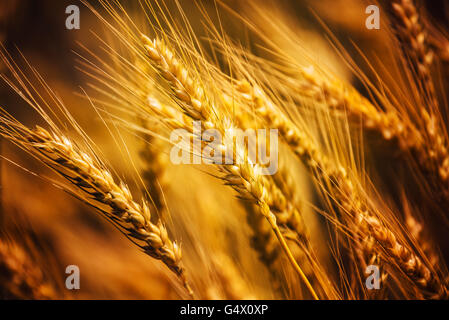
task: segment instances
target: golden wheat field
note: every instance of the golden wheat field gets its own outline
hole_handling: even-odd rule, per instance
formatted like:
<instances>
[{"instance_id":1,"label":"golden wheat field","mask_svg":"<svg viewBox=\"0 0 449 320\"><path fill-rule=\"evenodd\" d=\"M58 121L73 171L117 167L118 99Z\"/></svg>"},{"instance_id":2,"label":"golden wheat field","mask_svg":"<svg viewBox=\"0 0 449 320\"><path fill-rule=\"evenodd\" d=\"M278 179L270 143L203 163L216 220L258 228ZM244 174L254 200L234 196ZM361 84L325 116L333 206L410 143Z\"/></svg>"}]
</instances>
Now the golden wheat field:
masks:
<instances>
[{"instance_id":1,"label":"golden wheat field","mask_svg":"<svg viewBox=\"0 0 449 320\"><path fill-rule=\"evenodd\" d=\"M42 299L273 300L440 300L449 298L449 278L446 264L449 260L449 101L449 5L444 1L393 0L389 1L335 0L206 0L102 0L68 1L1 0L0 5L0 179L0 299Z\"/></svg>"}]
</instances>

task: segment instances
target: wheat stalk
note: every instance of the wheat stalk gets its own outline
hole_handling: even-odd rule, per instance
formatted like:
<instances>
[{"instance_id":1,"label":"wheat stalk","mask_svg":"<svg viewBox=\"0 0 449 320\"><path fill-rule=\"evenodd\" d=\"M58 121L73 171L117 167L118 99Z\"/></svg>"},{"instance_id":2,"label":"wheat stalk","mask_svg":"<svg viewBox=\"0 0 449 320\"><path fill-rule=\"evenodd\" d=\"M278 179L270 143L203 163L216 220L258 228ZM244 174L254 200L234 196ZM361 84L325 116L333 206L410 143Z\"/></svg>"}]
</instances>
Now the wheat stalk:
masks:
<instances>
[{"instance_id":1,"label":"wheat stalk","mask_svg":"<svg viewBox=\"0 0 449 320\"><path fill-rule=\"evenodd\" d=\"M197 86L193 79L191 79L188 72L176 58L174 54L158 39L153 41L144 35L142 35L145 49L149 58L164 79L171 85L171 89L185 114L193 120L203 120L205 128L214 128L224 133L223 123L232 123L225 119L221 122L216 119L217 110L213 108L207 99L205 91L201 86ZM302 279L314 298L319 299L309 281L295 260L277 223L276 216L272 209L275 204L269 190L274 187L262 176L256 172L256 167L248 162L248 159L242 159L241 164L226 166L228 165L220 165L219 167L224 173L223 179L244 198L249 198L257 204L259 211L269 222L289 260L296 271ZM228 145L222 144L224 155L228 149L233 151L233 160L237 159L235 155L244 154L244 151L231 149ZM283 203L276 203L277 207Z\"/></svg>"},{"instance_id":2,"label":"wheat stalk","mask_svg":"<svg viewBox=\"0 0 449 320\"><path fill-rule=\"evenodd\" d=\"M122 230L125 230L132 241L140 247L148 255L163 262L169 269L177 275L190 295L194 295L187 281L184 269L181 265L181 250L177 243L170 240L166 229L162 223L152 224L151 219L151 213L145 201L140 204L135 202L127 186L122 182L117 184L108 170L102 165L74 144L66 137L55 132L53 134L38 126L34 129L29 129L13 119L2 117L0 131L3 137L10 140L50 167L78 188L82 193L81 198L93 206L107 217ZM103 209L96 204L107 206L109 210ZM93 199L96 203L92 204Z\"/></svg>"},{"instance_id":3,"label":"wheat stalk","mask_svg":"<svg viewBox=\"0 0 449 320\"><path fill-rule=\"evenodd\" d=\"M276 212L285 212L285 214L276 214L278 224L288 227L282 230L286 238L292 240L299 246L300 250L296 250L294 254L296 260L301 262L301 264L306 263L314 264L316 268L305 268L304 270L307 277L314 285L319 278L321 287L333 291L333 286L329 286L330 281L326 278L325 284L320 277L321 266L313 256L309 233L305 224L299 208L296 197L298 191L287 169L282 162L278 162L278 171L274 174L266 177L270 182L271 189L270 192L274 200L274 204L278 203L284 205L271 208ZM272 234L265 227L265 222L258 214L254 212L254 207L249 205L245 207L250 227L255 231L252 240L253 245L260 255L261 260L271 272L273 282L277 291L281 289L280 279L281 275L277 269L281 261L276 253L276 248ZM223 97L223 103L224 109L233 113L233 120L242 130L252 129L255 124L245 111L248 107L251 107L254 102L244 89L250 84L245 81L240 81L231 87L237 89L229 95L222 93ZM335 292L326 292L329 298L338 296ZM224 80L225 84L233 82ZM284 203L288 204L286 209Z\"/></svg>"},{"instance_id":4,"label":"wheat stalk","mask_svg":"<svg viewBox=\"0 0 449 320\"><path fill-rule=\"evenodd\" d=\"M269 272L273 287L275 291L279 292L282 287L281 278L282 276L279 271L278 267L281 262L281 258L279 248L279 244L273 232L271 227L264 217L259 213L256 207L253 203L249 203L245 201L245 205L247 224L252 229L251 242L251 246L258 254L259 259L266 267ZM306 276L310 277L307 273Z\"/></svg>"},{"instance_id":5,"label":"wheat stalk","mask_svg":"<svg viewBox=\"0 0 449 320\"><path fill-rule=\"evenodd\" d=\"M428 291L438 296L444 296L447 292L446 286L437 278L433 278L433 274L409 248L399 242L393 232L386 227L365 203L363 196L359 195L356 188L350 179L344 167L337 164L333 166L327 157L320 152L311 139L297 129L290 120L280 113L276 107L264 96L260 89L252 92L253 96L258 94L260 101L266 101L254 110L256 114L265 120L268 126L278 128L281 136L291 148L294 153L307 165L312 172L316 172L327 181L329 181L329 186L334 194L334 199L341 208L341 212L347 217L350 223L356 223L354 228L362 246L361 251L370 256L369 260L377 259L376 247L372 246L366 236L372 237L395 261L401 270L420 288Z\"/></svg>"}]
</instances>

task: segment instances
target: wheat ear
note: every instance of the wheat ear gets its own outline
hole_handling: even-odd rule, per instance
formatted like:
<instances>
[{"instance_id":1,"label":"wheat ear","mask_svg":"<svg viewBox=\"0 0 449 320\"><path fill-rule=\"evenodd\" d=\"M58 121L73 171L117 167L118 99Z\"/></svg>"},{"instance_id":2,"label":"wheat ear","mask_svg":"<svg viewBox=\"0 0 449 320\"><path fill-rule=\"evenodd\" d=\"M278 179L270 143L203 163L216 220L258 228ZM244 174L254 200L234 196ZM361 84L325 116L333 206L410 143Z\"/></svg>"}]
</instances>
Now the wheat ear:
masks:
<instances>
[{"instance_id":1,"label":"wheat ear","mask_svg":"<svg viewBox=\"0 0 449 320\"><path fill-rule=\"evenodd\" d=\"M295 196L297 189L286 167L279 161L277 172L273 175L265 177L270 182L266 185L270 188L270 194L273 201L269 208L275 213L278 225L283 226L282 232L285 238L292 241L298 246L299 250L293 250L295 259L302 263L309 263L319 267L319 263L313 259L312 250L309 233L304 222L303 217ZM266 265L272 277L272 281L276 290L280 292L281 286L281 275L278 270L279 264L282 261L277 253L275 240L266 223L254 209L250 204L245 207L247 214L248 225L253 229L254 233L252 239L253 248L258 251L260 260ZM248 105L252 106L254 102L245 89L250 84L246 81L238 81L234 88L232 95L222 93L222 105L224 109L233 115L233 121L242 130L252 129L255 124L248 111ZM313 269L306 266L303 270L315 287L317 276L316 272L318 268ZM233 83L224 79L225 85ZM331 282L327 280L326 284L320 283L323 287ZM336 297L333 291L328 296Z\"/></svg>"},{"instance_id":2,"label":"wheat ear","mask_svg":"<svg viewBox=\"0 0 449 320\"><path fill-rule=\"evenodd\" d=\"M277 212L276 216L279 224L286 226L307 249L310 249L309 236L308 231L303 220L303 216L298 208L296 201L294 200L295 188L294 184L288 182L289 175L286 169L283 165L278 165L278 169L276 173L266 178L273 182L268 184L271 188L270 192L273 199L272 211ZM235 88L239 92L243 99L243 103L253 105L257 108L260 106L260 100L249 94L250 86L247 81L239 81ZM245 118L244 107L240 107L238 102L236 107L232 109L232 105L228 106L224 98L226 109L233 110L233 119L238 123L241 129L251 129L250 122Z\"/></svg>"},{"instance_id":3,"label":"wheat ear","mask_svg":"<svg viewBox=\"0 0 449 320\"><path fill-rule=\"evenodd\" d=\"M423 24L421 23L419 14L413 0L396 0L391 2L391 10L395 19L392 25L396 30L402 45L403 45L405 54L409 56L412 67L419 77L423 88L431 102L432 106L437 107L438 103L436 97L435 90L431 75L431 67L434 56L433 52L428 44L426 31Z\"/></svg>"},{"instance_id":4,"label":"wheat ear","mask_svg":"<svg viewBox=\"0 0 449 320\"><path fill-rule=\"evenodd\" d=\"M347 178L346 173L343 167L337 169L330 164L327 158L321 153L308 136L297 130L293 123L281 113L276 111L276 107L258 86L252 86L247 82L241 82L237 89L248 96L254 102L253 106L256 115L263 119L268 126L278 128L280 134L294 153L297 156L305 163L312 172L316 172L326 180L331 180L330 188L339 195L334 198L337 203L344 210L355 215L358 208L353 207L361 202L359 201L354 201L353 186L351 181ZM361 255L359 258L362 262L378 260L378 255L375 251L371 240L358 236L359 241L355 243L360 246L356 251ZM345 189L349 194L341 194L341 184L339 181L343 182ZM351 220L346 222L350 224L354 224ZM360 228L356 225L355 228Z\"/></svg>"},{"instance_id":5,"label":"wheat ear","mask_svg":"<svg viewBox=\"0 0 449 320\"><path fill-rule=\"evenodd\" d=\"M11 119L2 118L1 134L50 167L82 191L82 198L106 216L112 222L122 230L126 231L128 237L148 255L161 261L177 275L190 295L194 295L187 281L184 269L181 265L181 250L177 243L170 240L166 229L162 223L152 224L151 219L151 214L148 206L144 200L141 205L134 201L130 192L126 185L122 183L117 184L108 170L87 154L82 151L67 138L57 133L51 133L39 126L32 130ZM98 204L106 206L110 210L103 210ZM92 204L92 198L96 203Z\"/></svg>"},{"instance_id":6,"label":"wheat ear","mask_svg":"<svg viewBox=\"0 0 449 320\"><path fill-rule=\"evenodd\" d=\"M374 129L382 133L383 137L387 140L394 138L398 140L400 148L405 151L409 150L416 156L418 161L426 171L432 171L434 161L438 162L438 175L443 182L445 187L449 178L449 156L444 141L443 137L439 132L435 119L423 107L421 111L424 122L427 124L425 130L429 143L426 147L424 143L423 137L419 131L411 124L407 124L401 121L397 113L392 111L384 112L379 110L353 88L336 79L330 81L318 77L312 68L307 68L302 70L302 74L305 82L300 88L302 93L311 97L319 102L323 102L329 107L348 112L349 116L356 116L358 121L361 119L367 128ZM374 261L379 260L377 256L372 253L372 239L364 240L366 244L359 249L360 254L368 257L367 261ZM425 273L420 273L421 267L418 262L415 270L425 278ZM425 279L419 283L429 283ZM416 279L416 274L410 276ZM441 294L445 290L440 290Z\"/></svg>"},{"instance_id":7,"label":"wheat ear","mask_svg":"<svg viewBox=\"0 0 449 320\"><path fill-rule=\"evenodd\" d=\"M355 228L362 245L361 252L370 253L369 260L376 259L376 247L372 246L366 237L372 237L392 257L403 272L421 289L428 290L434 294L443 295L447 292L446 286L440 281L433 278L431 272L412 251L400 243L394 235L364 203L363 196L359 195L356 188L344 168L340 164L332 165L328 158L322 154L313 142L307 135L299 131L293 123L281 113L276 111L276 107L272 104L265 103L255 110L256 114L265 120L270 127L279 129L280 134L293 151L309 168L313 172L318 173L325 181L329 181L329 186L334 194L334 201L342 208L341 212L346 216L348 223L355 223ZM262 95L261 91L252 93ZM261 97L261 100L267 101Z\"/></svg>"},{"instance_id":8,"label":"wheat ear","mask_svg":"<svg viewBox=\"0 0 449 320\"><path fill-rule=\"evenodd\" d=\"M203 125L223 131L222 124L214 117L213 112L218 111L213 109L207 100L205 90L196 84L190 77L189 73L175 57L173 53L160 41L155 39L154 41L142 34L142 38L148 57L159 73L170 85L173 94L176 98L185 114L194 120L201 120L205 122ZM243 163L236 165L223 165L219 166L224 173L223 179L239 193L245 198L249 198L256 203L261 214L267 219L276 235L291 264L302 279L314 298L319 299L306 276L294 258L276 221L276 215L271 211L269 203L273 204L273 200L270 196L268 185L270 185L265 178L256 172L256 167L249 163L247 159L241 159ZM223 150L233 150L234 155L233 160L238 152L229 146L223 145Z\"/></svg>"},{"instance_id":9,"label":"wheat ear","mask_svg":"<svg viewBox=\"0 0 449 320\"><path fill-rule=\"evenodd\" d=\"M359 219L365 219L366 223L362 223L364 227L368 228L373 236L387 253L393 258L403 272L412 280L415 285L422 290L421 292L425 297L429 297L432 299L444 299L448 297L448 290L445 284L425 266L421 259L410 250L399 242L394 234L389 229L382 225L378 219L374 217L364 216Z\"/></svg>"},{"instance_id":10,"label":"wheat ear","mask_svg":"<svg viewBox=\"0 0 449 320\"><path fill-rule=\"evenodd\" d=\"M433 60L433 52L428 43L427 36L427 32L422 23L416 7L413 0L396 0L391 3L392 14L395 17L393 26L397 31L397 35L404 49L405 54L410 57L410 62L411 66L418 74L422 90L426 93L427 98L422 101L422 105L418 106L424 126L423 130L424 137L427 138L427 145L421 146L425 153L424 155L419 154L419 160L426 170L437 173L443 185L446 198L449 192L449 155L447 139L444 131L444 127L435 116L435 112L438 112L438 101L435 90L434 83L431 76L431 67Z\"/></svg>"},{"instance_id":11,"label":"wheat ear","mask_svg":"<svg viewBox=\"0 0 449 320\"><path fill-rule=\"evenodd\" d=\"M256 205L245 200L241 200L246 212L247 222L252 231L251 240L251 246L257 251L259 259L268 269L276 290L279 291L281 287L280 276L279 271L276 266L276 262L279 261L279 245L277 240L265 218L259 213ZM160 116L163 122L174 128L183 128L187 129L191 128L190 118L184 117L177 110L162 103L158 100L150 95L148 96L145 111ZM149 153L158 153L158 150L151 146L145 148L142 152L146 160ZM153 164L149 163L144 173L145 177L147 171L152 172L155 168ZM150 186L155 176L159 176L159 170L156 171L148 182ZM153 137L149 136L150 144ZM234 297L238 297L238 295L233 294Z\"/></svg>"}]
</instances>

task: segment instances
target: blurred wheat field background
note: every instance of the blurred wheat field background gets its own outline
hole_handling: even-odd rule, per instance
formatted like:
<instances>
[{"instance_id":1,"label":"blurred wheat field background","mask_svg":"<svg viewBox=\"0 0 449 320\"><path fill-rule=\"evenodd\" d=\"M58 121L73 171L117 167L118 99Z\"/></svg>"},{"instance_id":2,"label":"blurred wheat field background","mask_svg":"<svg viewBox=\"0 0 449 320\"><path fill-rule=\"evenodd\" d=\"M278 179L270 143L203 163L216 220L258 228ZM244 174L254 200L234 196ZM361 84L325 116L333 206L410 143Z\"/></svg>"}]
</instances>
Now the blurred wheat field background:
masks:
<instances>
[{"instance_id":1,"label":"blurred wheat field background","mask_svg":"<svg viewBox=\"0 0 449 320\"><path fill-rule=\"evenodd\" d=\"M449 158L447 124L448 8L444 1L429 2L406 0L380 1L339 0L299 1L185 1L177 0L21 1L9 0L0 2L1 77L0 94L1 176L0 249L0 299L254 299L448 299ZM248 151L229 141L219 142L220 159L231 159L233 164L173 164L173 131L184 129L191 143L204 147L211 141L195 134L194 123L223 134L236 129L276 129L278 134L277 173L263 176L260 165L248 158ZM80 30L67 30L65 23L69 4L80 7ZM374 3L380 10L380 29L366 28L366 8ZM80 268L80 290L66 288L67 266ZM366 281L375 270L379 287L371 288Z\"/></svg>"}]
</instances>

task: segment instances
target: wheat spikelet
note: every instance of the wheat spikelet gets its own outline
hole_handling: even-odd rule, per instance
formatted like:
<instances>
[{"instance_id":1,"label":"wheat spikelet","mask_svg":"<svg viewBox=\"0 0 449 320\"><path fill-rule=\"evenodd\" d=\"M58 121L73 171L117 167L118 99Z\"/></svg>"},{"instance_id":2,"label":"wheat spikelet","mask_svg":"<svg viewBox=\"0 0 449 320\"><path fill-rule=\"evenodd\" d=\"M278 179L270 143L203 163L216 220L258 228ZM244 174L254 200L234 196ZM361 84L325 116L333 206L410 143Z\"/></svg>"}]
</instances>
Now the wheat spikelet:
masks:
<instances>
[{"instance_id":1,"label":"wheat spikelet","mask_svg":"<svg viewBox=\"0 0 449 320\"><path fill-rule=\"evenodd\" d=\"M141 36L148 56L164 79L170 83L172 90L182 109L192 120L203 120L205 128L215 128L224 133L223 123L232 123L223 119L219 122L215 117L218 112L207 99L203 88L197 85L190 77L188 72L176 58L172 52L159 40L152 41L144 35ZM272 210L274 202L277 198L273 199L269 191L273 186L262 176L256 172L256 167L248 162L248 159L242 159L242 164L227 166L222 164L220 168L224 173L223 179L244 198L252 199L257 205L261 214L267 219L273 229L289 259L295 269L303 280L315 299L319 298L301 269L292 255L278 226L276 216ZM233 151L233 159L237 159L236 155L245 153L230 147L222 144L224 154L229 154L225 151L228 149ZM285 203L276 202L276 206L281 206L285 209Z\"/></svg>"},{"instance_id":2,"label":"wheat spikelet","mask_svg":"<svg viewBox=\"0 0 449 320\"><path fill-rule=\"evenodd\" d=\"M154 258L160 260L170 268L180 279L190 295L194 295L186 280L185 271L181 265L181 250L177 243L170 240L167 231L162 223L152 224L151 219L151 213L144 200L141 205L134 201L130 192L124 183L117 184L108 170L103 167L95 160L87 154L83 152L67 138L57 133L51 133L39 126L31 130L10 118L2 118L1 135L15 143L60 174L84 193L81 198L91 205L91 198L99 204L107 206L111 210L105 210L95 204L93 206L108 217L111 221L125 231L144 252Z\"/></svg>"},{"instance_id":3,"label":"wheat spikelet","mask_svg":"<svg viewBox=\"0 0 449 320\"><path fill-rule=\"evenodd\" d=\"M56 293L53 287L44 281L41 271L38 267L18 245L9 245L3 241L0 241L0 297L3 299L34 299L41 300L56 299L57 297Z\"/></svg>"}]
</instances>

